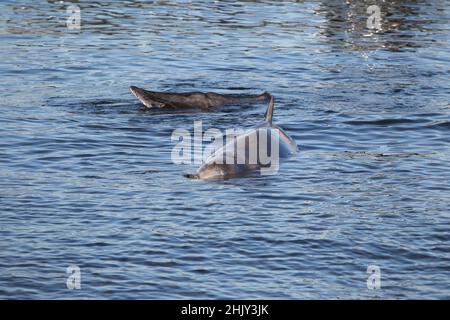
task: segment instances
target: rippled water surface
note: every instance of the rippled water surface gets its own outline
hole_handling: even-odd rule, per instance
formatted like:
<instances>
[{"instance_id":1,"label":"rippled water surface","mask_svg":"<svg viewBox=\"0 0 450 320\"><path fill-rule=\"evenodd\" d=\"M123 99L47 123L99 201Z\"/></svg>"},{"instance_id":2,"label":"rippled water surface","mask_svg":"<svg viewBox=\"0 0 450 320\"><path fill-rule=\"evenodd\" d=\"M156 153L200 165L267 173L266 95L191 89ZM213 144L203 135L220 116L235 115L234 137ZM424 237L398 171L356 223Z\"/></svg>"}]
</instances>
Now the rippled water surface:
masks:
<instances>
[{"instance_id":1,"label":"rippled water surface","mask_svg":"<svg viewBox=\"0 0 450 320\"><path fill-rule=\"evenodd\" d=\"M0 298L144 298L148 299L187 298L370 298L450 298L450 95L449 2L443 1L302 1L75 1L81 9L81 30L67 30L67 1L1 1L0 12ZM277 99L274 120L296 140L301 151L282 166L279 175L215 182L190 181L182 173L193 172L197 165L176 165L171 162L172 131L178 127L193 131L194 121L203 120L203 129L253 126L262 120L266 105L232 106L209 112L144 110L127 88L131 85L162 91L209 91L238 94L273 93ZM378 2L381 10L381 31L375 32L366 28L367 6ZM81 268L81 290L68 290L66 268L75 264ZM381 290L369 290L366 283L370 264L381 269Z\"/></svg>"}]
</instances>

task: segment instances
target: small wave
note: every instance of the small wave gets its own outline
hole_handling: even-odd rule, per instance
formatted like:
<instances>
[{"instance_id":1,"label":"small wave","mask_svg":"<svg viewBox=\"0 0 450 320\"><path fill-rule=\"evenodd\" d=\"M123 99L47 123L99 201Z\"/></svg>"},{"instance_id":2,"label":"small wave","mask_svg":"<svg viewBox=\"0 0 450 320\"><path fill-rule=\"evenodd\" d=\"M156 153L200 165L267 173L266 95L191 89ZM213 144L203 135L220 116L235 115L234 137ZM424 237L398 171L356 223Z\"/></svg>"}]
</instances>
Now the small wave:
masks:
<instances>
[{"instance_id":1,"label":"small wave","mask_svg":"<svg viewBox=\"0 0 450 320\"><path fill-rule=\"evenodd\" d=\"M363 157L364 158L398 158L419 157L425 157L429 155L425 154L422 154L413 152L391 153L376 153L364 151L345 151L343 152L335 153L334 156L340 158L342 157L351 159Z\"/></svg>"},{"instance_id":2,"label":"small wave","mask_svg":"<svg viewBox=\"0 0 450 320\"><path fill-rule=\"evenodd\" d=\"M382 126L386 126L402 124L420 123L424 121L422 120L417 119L417 120L405 118L401 119L397 118L391 118L393 119L388 119L368 120L352 120L344 122L344 123L352 125L367 125Z\"/></svg>"},{"instance_id":3,"label":"small wave","mask_svg":"<svg viewBox=\"0 0 450 320\"><path fill-rule=\"evenodd\" d=\"M438 121L440 122L435 122L427 126L427 128L442 130L449 130L450 128L450 121Z\"/></svg>"}]
</instances>

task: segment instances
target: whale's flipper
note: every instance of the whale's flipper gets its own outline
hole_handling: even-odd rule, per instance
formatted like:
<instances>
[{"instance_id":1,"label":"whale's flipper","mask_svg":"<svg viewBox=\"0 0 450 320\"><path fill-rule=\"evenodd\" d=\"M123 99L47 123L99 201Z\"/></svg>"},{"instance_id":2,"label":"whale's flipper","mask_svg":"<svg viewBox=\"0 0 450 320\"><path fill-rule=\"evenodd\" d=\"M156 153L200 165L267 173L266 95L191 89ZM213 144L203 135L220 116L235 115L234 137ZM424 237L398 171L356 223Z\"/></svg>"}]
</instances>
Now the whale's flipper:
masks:
<instances>
[{"instance_id":1,"label":"whale's flipper","mask_svg":"<svg viewBox=\"0 0 450 320\"><path fill-rule=\"evenodd\" d=\"M157 92L145 90L131 85L130 90L146 107L151 108L157 107L158 108L166 107L183 108L195 108L206 109L234 104L260 102L267 101L271 96L269 93L265 92L259 95L249 95L245 96L235 95L224 95L210 92L206 93L199 92L181 93Z\"/></svg>"},{"instance_id":2,"label":"whale's flipper","mask_svg":"<svg viewBox=\"0 0 450 320\"><path fill-rule=\"evenodd\" d=\"M272 125L272 121L274 108L274 98L275 97L271 96L270 102L265 114L265 121L270 125Z\"/></svg>"}]
</instances>

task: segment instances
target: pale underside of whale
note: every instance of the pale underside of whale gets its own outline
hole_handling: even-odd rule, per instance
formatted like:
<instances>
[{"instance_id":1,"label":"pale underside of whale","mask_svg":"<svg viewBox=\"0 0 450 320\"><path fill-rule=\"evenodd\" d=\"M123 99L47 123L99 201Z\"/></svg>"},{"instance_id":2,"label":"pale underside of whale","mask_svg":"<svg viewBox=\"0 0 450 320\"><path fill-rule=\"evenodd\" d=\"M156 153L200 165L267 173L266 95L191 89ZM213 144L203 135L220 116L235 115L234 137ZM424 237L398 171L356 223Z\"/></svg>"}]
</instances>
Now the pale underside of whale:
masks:
<instances>
[{"instance_id":1,"label":"pale underside of whale","mask_svg":"<svg viewBox=\"0 0 450 320\"><path fill-rule=\"evenodd\" d=\"M195 174L187 174L186 177L195 179L210 180L222 180L247 176L258 175L273 175L278 173L279 165L282 160L289 157L297 152L297 143L283 129L272 122L274 107L274 99L272 95L270 102L265 115L265 119L263 123L235 137L232 141L228 142L208 157Z\"/></svg>"}]
</instances>

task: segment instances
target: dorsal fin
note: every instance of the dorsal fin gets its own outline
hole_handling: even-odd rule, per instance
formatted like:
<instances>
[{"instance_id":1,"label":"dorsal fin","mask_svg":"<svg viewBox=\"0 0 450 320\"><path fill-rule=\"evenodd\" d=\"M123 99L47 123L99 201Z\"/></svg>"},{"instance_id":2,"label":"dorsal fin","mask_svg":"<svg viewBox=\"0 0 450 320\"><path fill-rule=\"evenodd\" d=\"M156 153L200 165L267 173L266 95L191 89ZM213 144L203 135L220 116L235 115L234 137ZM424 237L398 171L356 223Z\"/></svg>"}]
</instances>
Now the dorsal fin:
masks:
<instances>
[{"instance_id":1,"label":"dorsal fin","mask_svg":"<svg viewBox=\"0 0 450 320\"><path fill-rule=\"evenodd\" d=\"M265 114L265 120L270 126L272 123L273 114L274 108L274 99L273 95L270 95L270 102Z\"/></svg>"}]
</instances>

